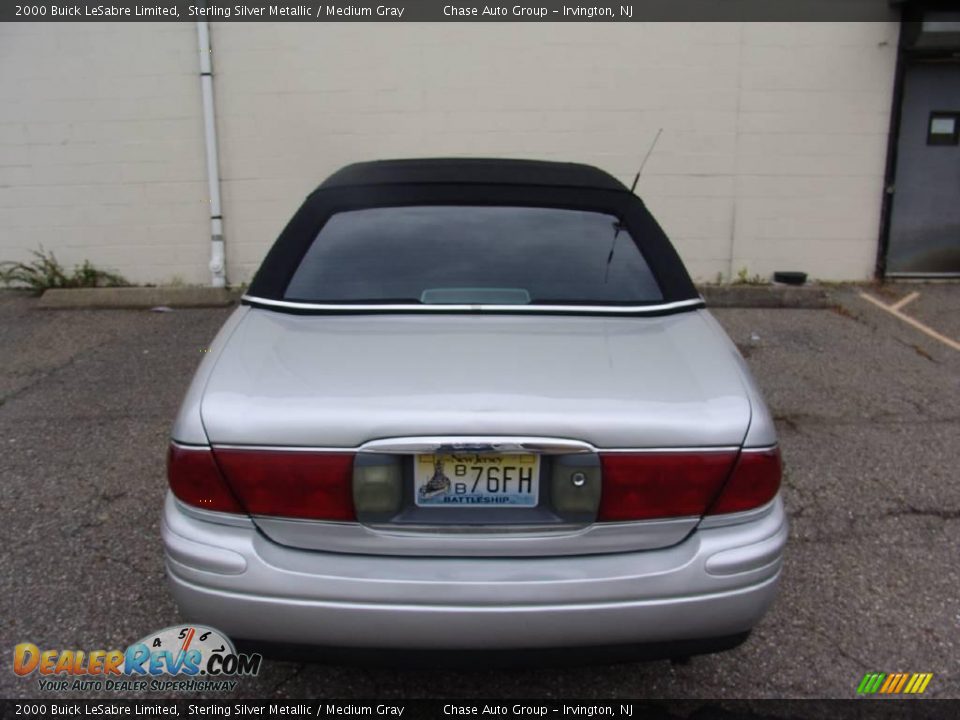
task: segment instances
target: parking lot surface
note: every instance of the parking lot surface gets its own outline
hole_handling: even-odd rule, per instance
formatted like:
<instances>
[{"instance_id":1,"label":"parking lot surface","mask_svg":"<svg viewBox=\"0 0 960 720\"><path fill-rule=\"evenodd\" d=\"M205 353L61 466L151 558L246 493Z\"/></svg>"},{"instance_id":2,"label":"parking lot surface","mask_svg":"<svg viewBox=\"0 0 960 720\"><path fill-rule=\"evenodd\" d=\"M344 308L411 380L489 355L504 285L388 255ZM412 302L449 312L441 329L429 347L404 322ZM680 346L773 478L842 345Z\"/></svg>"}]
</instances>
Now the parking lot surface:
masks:
<instances>
[{"instance_id":1,"label":"parking lot surface","mask_svg":"<svg viewBox=\"0 0 960 720\"><path fill-rule=\"evenodd\" d=\"M490 697L675 698L852 697L865 672L933 672L926 696L960 698L960 481L960 354L860 298L858 289L840 289L834 310L726 309L715 312L751 365L776 418L785 462L785 499L793 523L778 601L744 646L728 653L695 658L687 665L657 662L558 669L460 671L362 668L266 660L259 676L239 682L238 697ZM35 677L15 677L11 664L13 645L29 641L44 649L116 649L180 620L165 584L158 516L165 491L164 460L170 424L192 373L229 309L179 310L167 313L109 310L44 311L23 293L0 293L0 533L0 649L6 658L0 673L0 697L70 697L40 692ZM918 290L920 294L905 310L954 339L959 339L960 285L922 286L869 289L887 303Z\"/></svg>"}]
</instances>

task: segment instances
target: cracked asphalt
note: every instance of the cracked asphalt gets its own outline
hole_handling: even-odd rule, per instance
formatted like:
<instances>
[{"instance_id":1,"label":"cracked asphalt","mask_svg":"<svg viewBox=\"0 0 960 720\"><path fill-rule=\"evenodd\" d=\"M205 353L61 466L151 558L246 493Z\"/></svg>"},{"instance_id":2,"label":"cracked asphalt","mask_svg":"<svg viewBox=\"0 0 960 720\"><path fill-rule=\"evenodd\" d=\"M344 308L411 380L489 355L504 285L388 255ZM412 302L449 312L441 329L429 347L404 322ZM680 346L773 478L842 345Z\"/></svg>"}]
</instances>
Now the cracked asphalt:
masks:
<instances>
[{"instance_id":1,"label":"cracked asphalt","mask_svg":"<svg viewBox=\"0 0 960 720\"><path fill-rule=\"evenodd\" d=\"M714 311L747 358L776 416L785 462L785 500L793 522L779 599L747 643L730 653L695 658L686 666L662 662L556 669L450 671L343 667L267 660L259 677L240 682L237 697L475 697L708 698L853 697L860 678L868 671L934 672L926 697L960 698L960 481L960 354L862 300L857 289L839 288L836 308L816 310L725 309ZM169 427L193 370L230 309L180 310L164 314L141 311L44 311L23 293L0 292L0 540L5 550L0 556L0 697L43 697L34 677L18 678L12 671L12 646L28 640L43 648L118 649L156 629L180 622L166 587L159 538L159 513L165 489L164 459ZM950 337L960 338L960 285L891 285L866 289L888 303L917 289L922 295L905 310Z\"/></svg>"}]
</instances>

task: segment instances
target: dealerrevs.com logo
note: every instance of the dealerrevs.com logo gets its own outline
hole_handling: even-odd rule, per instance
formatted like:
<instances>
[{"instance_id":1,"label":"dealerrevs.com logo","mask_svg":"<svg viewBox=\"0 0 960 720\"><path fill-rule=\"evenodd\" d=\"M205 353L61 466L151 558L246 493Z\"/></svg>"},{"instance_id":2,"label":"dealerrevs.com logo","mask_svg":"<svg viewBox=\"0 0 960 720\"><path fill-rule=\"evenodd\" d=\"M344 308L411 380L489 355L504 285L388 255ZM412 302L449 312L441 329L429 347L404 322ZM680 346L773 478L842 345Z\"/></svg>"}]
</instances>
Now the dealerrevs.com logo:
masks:
<instances>
[{"instance_id":1,"label":"dealerrevs.com logo","mask_svg":"<svg viewBox=\"0 0 960 720\"><path fill-rule=\"evenodd\" d=\"M257 676L262 660L261 654L238 654L231 640L218 630L200 625L170 626L145 637L123 650L109 650L41 649L33 643L20 643L14 647L14 672L20 676L38 675L38 690L53 691L112 691L116 692L233 690L237 684L236 676Z\"/></svg>"}]
</instances>

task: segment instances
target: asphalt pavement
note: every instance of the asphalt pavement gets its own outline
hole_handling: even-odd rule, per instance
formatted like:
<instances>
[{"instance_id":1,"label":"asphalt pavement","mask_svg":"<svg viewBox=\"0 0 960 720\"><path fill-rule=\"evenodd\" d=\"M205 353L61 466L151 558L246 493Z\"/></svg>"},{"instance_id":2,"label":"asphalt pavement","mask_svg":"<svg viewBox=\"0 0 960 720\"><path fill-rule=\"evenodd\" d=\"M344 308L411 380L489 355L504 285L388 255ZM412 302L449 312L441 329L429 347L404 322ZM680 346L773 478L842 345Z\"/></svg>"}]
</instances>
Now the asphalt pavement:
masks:
<instances>
[{"instance_id":1,"label":"asphalt pavement","mask_svg":"<svg viewBox=\"0 0 960 720\"><path fill-rule=\"evenodd\" d=\"M751 365L776 417L785 463L785 500L793 523L778 601L745 645L735 650L677 665L666 661L605 666L464 671L360 668L266 660L259 676L240 681L237 697L453 697L709 698L852 697L865 672L933 672L926 696L960 698L960 485L956 477L960 448L960 353L859 298L860 289L838 289L834 309L722 309L715 312ZM170 424L197 362L231 309L184 309L166 313L124 310L44 310L23 293L0 292L0 584L0 697L70 697L38 690L36 675L21 679L12 672L13 645L28 641L43 648L120 649L150 632L181 621L165 585L158 517L165 490L164 461ZM960 340L960 284L887 286L868 290L889 304L917 290L921 294L903 309L948 336Z\"/></svg>"}]
</instances>

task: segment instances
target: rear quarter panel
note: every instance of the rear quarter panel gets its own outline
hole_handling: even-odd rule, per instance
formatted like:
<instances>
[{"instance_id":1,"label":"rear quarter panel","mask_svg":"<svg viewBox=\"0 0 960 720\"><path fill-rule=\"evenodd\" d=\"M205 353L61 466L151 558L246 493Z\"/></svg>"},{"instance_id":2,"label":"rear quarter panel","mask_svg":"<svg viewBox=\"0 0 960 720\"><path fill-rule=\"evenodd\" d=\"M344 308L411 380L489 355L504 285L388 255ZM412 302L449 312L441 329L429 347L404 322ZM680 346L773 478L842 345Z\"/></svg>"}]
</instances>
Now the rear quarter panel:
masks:
<instances>
[{"instance_id":1,"label":"rear quarter panel","mask_svg":"<svg viewBox=\"0 0 960 720\"><path fill-rule=\"evenodd\" d=\"M240 306L232 313L218 332L195 373L182 402L171 432L172 439L183 444L196 445L208 444L209 440L201 418L201 404L204 390L211 374L230 338L249 311L250 307Z\"/></svg>"}]
</instances>

